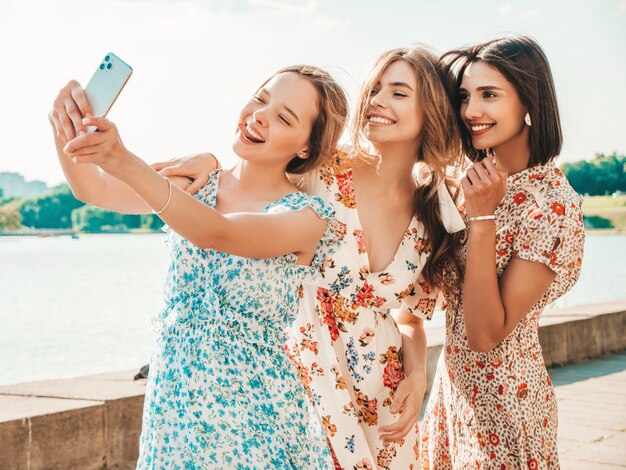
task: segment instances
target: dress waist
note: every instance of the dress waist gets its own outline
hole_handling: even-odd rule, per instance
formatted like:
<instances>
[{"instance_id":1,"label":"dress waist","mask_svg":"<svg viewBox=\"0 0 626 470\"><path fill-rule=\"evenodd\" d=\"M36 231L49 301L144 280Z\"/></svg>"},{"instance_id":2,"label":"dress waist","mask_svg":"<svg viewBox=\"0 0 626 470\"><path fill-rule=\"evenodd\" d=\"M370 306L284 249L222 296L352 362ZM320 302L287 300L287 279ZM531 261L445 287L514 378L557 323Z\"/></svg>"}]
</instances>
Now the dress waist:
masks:
<instances>
[{"instance_id":1,"label":"dress waist","mask_svg":"<svg viewBox=\"0 0 626 470\"><path fill-rule=\"evenodd\" d=\"M180 337L191 331L202 334L204 338L216 341L232 341L240 338L248 343L262 347L271 348L282 347L286 340L284 325L268 320L264 323L254 316L252 311L248 314L239 312L224 304L213 291L207 291L200 296L192 295L182 295L168 303L168 305L153 322L156 332L164 339Z\"/></svg>"}]
</instances>

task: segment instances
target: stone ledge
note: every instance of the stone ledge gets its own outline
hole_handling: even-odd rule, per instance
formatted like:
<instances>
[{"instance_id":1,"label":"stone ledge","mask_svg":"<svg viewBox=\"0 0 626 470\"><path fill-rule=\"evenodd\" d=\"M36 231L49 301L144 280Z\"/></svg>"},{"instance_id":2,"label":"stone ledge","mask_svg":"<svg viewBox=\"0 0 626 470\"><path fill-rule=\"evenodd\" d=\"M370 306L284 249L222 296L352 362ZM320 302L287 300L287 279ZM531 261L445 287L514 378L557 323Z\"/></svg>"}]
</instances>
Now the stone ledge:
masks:
<instances>
[{"instance_id":1,"label":"stone ledge","mask_svg":"<svg viewBox=\"0 0 626 470\"><path fill-rule=\"evenodd\" d=\"M134 370L70 379L27 383L0 387L0 468L23 469L68 469L134 468L137 457L145 381L133 382Z\"/></svg>"},{"instance_id":2,"label":"stone ledge","mask_svg":"<svg viewBox=\"0 0 626 470\"><path fill-rule=\"evenodd\" d=\"M114 469L133 469L137 458L145 380L133 382L136 370L109 373L71 379L34 382L0 387L0 468L23 469ZM545 312L540 324L539 336L547 366L577 361L606 354L626 348L626 300ZM443 342L446 329L439 327L428 330L428 358L429 390Z\"/></svg>"},{"instance_id":3,"label":"stone ledge","mask_svg":"<svg viewBox=\"0 0 626 470\"><path fill-rule=\"evenodd\" d=\"M555 310L544 311L540 320L539 338L542 349L544 361L547 367L551 367L579 361L608 354L622 350L626 348L626 300L619 300ZM428 338L427 367L428 384L425 403L430 392L445 336L445 326L426 329Z\"/></svg>"}]
</instances>

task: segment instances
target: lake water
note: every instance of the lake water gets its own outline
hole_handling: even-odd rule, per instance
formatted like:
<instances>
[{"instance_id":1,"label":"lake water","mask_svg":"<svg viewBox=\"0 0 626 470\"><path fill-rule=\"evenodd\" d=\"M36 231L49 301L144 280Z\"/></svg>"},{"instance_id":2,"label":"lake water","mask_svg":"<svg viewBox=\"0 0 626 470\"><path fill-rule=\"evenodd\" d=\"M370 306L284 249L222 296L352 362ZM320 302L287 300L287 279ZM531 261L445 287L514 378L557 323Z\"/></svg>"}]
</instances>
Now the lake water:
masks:
<instances>
[{"instance_id":1,"label":"lake water","mask_svg":"<svg viewBox=\"0 0 626 470\"><path fill-rule=\"evenodd\" d=\"M82 235L78 241L67 237L42 238L28 237L0 237L0 384L79 376L122 369L138 368L148 362L153 338L150 318L161 306L161 287L168 261L164 234L146 234L142 235ZM588 236L584 266L579 283L570 293L556 303L557 308L626 298L626 236ZM440 313L428 326L442 325L443 317Z\"/></svg>"}]
</instances>

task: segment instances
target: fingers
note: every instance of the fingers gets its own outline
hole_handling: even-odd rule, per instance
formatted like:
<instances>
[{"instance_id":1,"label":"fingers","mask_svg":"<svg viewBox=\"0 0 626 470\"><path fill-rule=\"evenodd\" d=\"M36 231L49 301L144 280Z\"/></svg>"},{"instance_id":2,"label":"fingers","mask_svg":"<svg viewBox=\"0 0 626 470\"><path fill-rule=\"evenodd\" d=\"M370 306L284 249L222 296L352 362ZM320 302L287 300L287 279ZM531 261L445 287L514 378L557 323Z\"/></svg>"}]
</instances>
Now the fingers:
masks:
<instances>
[{"instance_id":1,"label":"fingers","mask_svg":"<svg viewBox=\"0 0 626 470\"><path fill-rule=\"evenodd\" d=\"M155 171L160 172L164 169L173 166L178 165L177 160L175 159L171 159L171 160L163 162L157 162L150 165ZM166 176L170 176L168 175L163 175Z\"/></svg>"},{"instance_id":2,"label":"fingers","mask_svg":"<svg viewBox=\"0 0 626 470\"><path fill-rule=\"evenodd\" d=\"M63 107L62 111L56 113L57 116L66 139L66 141L70 141L76 137L76 134L74 126L69 116L65 107Z\"/></svg>"},{"instance_id":3,"label":"fingers","mask_svg":"<svg viewBox=\"0 0 626 470\"><path fill-rule=\"evenodd\" d=\"M67 143L69 139L67 137L64 132L58 116L56 112L53 111L49 113L49 118L55 129L56 134L60 140L61 139L64 143Z\"/></svg>"},{"instance_id":4,"label":"fingers","mask_svg":"<svg viewBox=\"0 0 626 470\"><path fill-rule=\"evenodd\" d=\"M392 442L404 438L410 431L417 422L419 415L419 409L411 403L407 403L404 410L401 415L399 420L394 424L378 428L381 434L380 437L383 442Z\"/></svg>"},{"instance_id":5,"label":"fingers","mask_svg":"<svg viewBox=\"0 0 626 470\"><path fill-rule=\"evenodd\" d=\"M182 170L181 169L181 165L179 164L173 164L162 169L158 170L154 169L157 171L163 176L167 177L170 176L189 176L187 173Z\"/></svg>"},{"instance_id":6,"label":"fingers","mask_svg":"<svg viewBox=\"0 0 626 470\"><path fill-rule=\"evenodd\" d=\"M407 381L403 380L398 386L394 395L394 398L390 406L390 412L393 414L400 412L403 405L404 405L405 401L409 394L409 386L407 385Z\"/></svg>"},{"instance_id":7,"label":"fingers","mask_svg":"<svg viewBox=\"0 0 626 470\"><path fill-rule=\"evenodd\" d=\"M82 120L82 123L86 126L94 126L101 132L105 132L115 128L115 126L112 122L105 118L99 117L87 117Z\"/></svg>"},{"instance_id":8,"label":"fingers","mask_svg":"<svg viewBox=\"0 0 626 470\"><path fill-rule=\"evenodd\" d=\"M209 175L202 175L195 179L192 183L186 190L189 194L194 194L208 183L209 177Z\"/></svg>"},{"instance_id":9,"label":"fingers","mask_svg":"<svg viewBox=\"0 0 626 470\"><path fill-rule=\"evenodd\" d=\"M79 83L74 81L75 82L71 82L73 85L70 90L71 95L79 110L82 116L80 117L88 117L92 115L92 112L85 93L83 88L81 87Z\"/></svg>"},{"instance_id":10,"label":"fingers","mask_svg":"<svg viewBox=\"0 0 626 470\"><path fill-rule=\"evenodd\" d=\"M65 103L65 111L72 123L73 130L77 136L82 132L87 132L87 130L83 123L82 124L83 115L79 109L76 104L72 99L68 99Z\"/></svg>"},{"instance_id":11,"label":"fingers","mask_svg":"<svg viewBox=\"0 0 626 470\"><path fill-rule=\"evenodd\" d=\"M104 162L102 162L101 156L97 153L92 154L88 155L76 156L72 157L72 159L73 163L78 164L90 164L99 165Z\"/></svg>"},{"instance_id":12,"label":"fingers","mask_svg":"<svg viewBox=\"0 0 626 470\"><path fill-rule=\"evenodd\" d=\"M380 437L383 442L391 442L405 437L417 421L421 404L418 393L408 380L403 380L398 387L393 400L390 406L390 412L395 414L401 411L401 415L396 423L386 426L382 426L378 429L381 434Z\"/></svg>"},{"instance_id":13,"label":"fingers","mask_svg":"<svg viewBox=\"0 0 626 470\"><path fill-rule=\"evenodd\" d=\"M89 147L100 145L104 142L105 138L101 134L95 133L86 133L71 140L67 143L63 149L64 153L71 155L77 155L80 150Z\"/></svg>"}]
</instances>

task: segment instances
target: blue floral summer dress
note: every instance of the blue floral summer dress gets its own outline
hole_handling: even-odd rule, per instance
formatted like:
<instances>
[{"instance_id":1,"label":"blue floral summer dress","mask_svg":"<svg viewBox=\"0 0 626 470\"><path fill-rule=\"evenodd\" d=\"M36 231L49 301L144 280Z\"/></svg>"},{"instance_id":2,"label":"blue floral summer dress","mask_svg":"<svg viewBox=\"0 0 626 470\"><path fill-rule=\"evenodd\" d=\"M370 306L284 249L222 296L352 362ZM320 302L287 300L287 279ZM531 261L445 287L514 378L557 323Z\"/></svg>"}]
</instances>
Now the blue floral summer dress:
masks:
<instances>
[{"instance_id":1,"label":"blue floral summer dress","mask_svg":"<svg viewBox=\"0 0 626 470\"><path fill-rule=\"evenodd\" d=\"M298 374L285 351L285 330L293 321L298 308L301 282L313 275L339 242L331 222L320 242L311 267L297 265L293 254L267 259L244 258L211 250L202 250L169 230L171 262L165 286L166 307L155 321L158 335L151 362L145 399L138 468L163 469L236 468L324 469L333 467L326 441L318 418L310 407ZM333 208L317 198L298 192L284 197L266 207L264 213L312 208L321 218L332 219ZM197 198L214 208L220 170L216 170L205 187L197 194Z\"/></svg>"}]
</instances>

